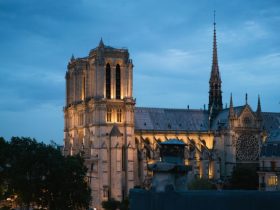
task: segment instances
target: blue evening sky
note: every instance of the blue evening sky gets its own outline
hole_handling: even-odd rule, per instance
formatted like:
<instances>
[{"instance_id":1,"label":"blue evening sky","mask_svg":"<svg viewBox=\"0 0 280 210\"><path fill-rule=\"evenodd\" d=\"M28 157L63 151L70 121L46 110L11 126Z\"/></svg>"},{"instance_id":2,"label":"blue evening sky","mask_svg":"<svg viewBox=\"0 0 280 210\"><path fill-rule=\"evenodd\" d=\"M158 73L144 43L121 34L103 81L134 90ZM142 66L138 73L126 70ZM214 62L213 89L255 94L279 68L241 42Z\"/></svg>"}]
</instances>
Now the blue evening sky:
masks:
<instances>
[{"instance_id":1,"label":"blue evening sky","mask_svg":"<svg viewBox=\"0 0 280 210\"><path fill-rule=\"evenodd\" d=\"M106 45L128 48L134 63L134 96L137 100L137 106L180 108L190 107L199 109L208 104L208 83L211 69L213 30L213 10L218 11L216 16L219 66L222 78L223 100L224 105L229 104L230 93L233 93L234 105L243 105L245 101L245 93L248 93L249 103L254 110L256 109L257 95L261 96L262 107L264 111L280 112L280 106L280 4L280 0L233 0L229 1L219 0L214 1L206 0L79 0L0 0L0 135L8 139L12 136L30 136L46 142L53 140L59 144L63 144L63 108L65 101L65 83L64 78L68 61L73 53L77 57L83 57L88 55L89 51L97 46L101 37Z\"/></svg>"}]
</instances>

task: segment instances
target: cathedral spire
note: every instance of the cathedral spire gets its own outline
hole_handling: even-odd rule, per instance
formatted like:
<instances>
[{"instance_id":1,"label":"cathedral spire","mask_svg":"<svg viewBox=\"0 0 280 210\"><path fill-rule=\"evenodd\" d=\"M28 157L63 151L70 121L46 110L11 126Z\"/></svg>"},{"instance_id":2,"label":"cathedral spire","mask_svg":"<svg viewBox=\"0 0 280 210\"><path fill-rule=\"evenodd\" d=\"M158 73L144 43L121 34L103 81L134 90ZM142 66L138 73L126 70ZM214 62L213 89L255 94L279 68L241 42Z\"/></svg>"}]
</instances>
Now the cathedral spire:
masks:
<instances>
[{"instance_id":1,"label":"cathedral spire","mask_svg":"<svg viewBox=\"0 0 280 210\"><path fill-rule=\"evenodd\" d=\"M213 79L221 80L220 77L218 62L217 46L216 35L216 25L215 10L214 13L214 24L213 22L214 27L213 44L213 52L212 63L211 78L213 77Z\"/></svg>"},{"instance_id":2,"label":"cathedral spire","mask_svg":"<svg viewBox=\"0 0 280 210\"><path fill-rule=\"evenodd\" d=\"M211 118L213 119L223 108L222 97L221 83L222 83L219 70L218 59L217 47L216 32L216 23L215 10L214 13L214 20L213 27L214 25L213 42L213 52L211 74L209 82L209 98L208 111L210 115L210 110L212 110Z\"/></svg>"}]
</instances>

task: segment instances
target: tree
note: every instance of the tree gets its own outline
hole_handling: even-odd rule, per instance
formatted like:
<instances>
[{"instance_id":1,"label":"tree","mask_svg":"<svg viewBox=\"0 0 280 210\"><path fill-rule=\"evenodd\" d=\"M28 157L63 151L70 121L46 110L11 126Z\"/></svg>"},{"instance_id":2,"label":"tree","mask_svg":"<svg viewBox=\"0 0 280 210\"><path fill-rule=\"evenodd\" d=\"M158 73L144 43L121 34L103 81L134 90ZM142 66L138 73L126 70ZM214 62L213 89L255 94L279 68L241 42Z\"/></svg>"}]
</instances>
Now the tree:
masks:
<instances>
[{"instance_id":1,"label":"tree","mask_svg":"<svg viewBox=\"0 0 280 210\"><path fill-rule=\"evenodd\" d=\"M0 139L0 152L4 152L7 156L4 159L0 153L0 164L10 166L4 168L3 172L0 177L7 185L7 191L11 194L17 195L16 203L23 209L28 209L32 206L38 206L52 210L64 209L65 210L87 209L91 200L90 189L86 181L86 174L87 170L84 165L84 161L81 156L63 157L59 150L52 145L47 145L43 143L38 143L35 139L20 137L12 137L11 141L8 143ZM5 147L1 145L6 145Z\"/></svg>"},{"instance_id":2,"label":"tree","mask_svg":"<svg viewBox=\"0 0 280 210\"><path fill-rule=\"evenodd\" d=\"M109 199L107 200L109 201L103 201L102 203L102 207L106 210L115 210L119 208L121 203L119 202L121 201L117 201L113 198Z\"/></svg>"},{"instance_id":3,"label":"tree","mask_svg":"<svg viewBox=\"0 0 280 210\"><path fill-rule=\"evenodd\" d=\"M107 201L103 201L102 203L102 207L106 210L117 210L115 209L124 210L129 210L129 199L127 197L121 201L122 202L118 201L117 201L113 198L108 199Z\"/></svg>"},{"instance_id":4,"label":"tree","mask_svg":"<svg viewBox=\"0 0 280 210\"><path fill-rule=\"evenodd\" d=\"M129 210L129 200L127 196L120 204L120 210Z\"/></svg>"},{"instance_id":5,"label":"tree","mask_svg":"<svg viewBox=\"0 0 280 210\"><path fill-rule=\"evenodd\" d=\"M6 178L5 180L6 175L6 171L9 166L8 161L9 148L9 144L7 143L3 137L0 137L0 205L1 209L10 209L6 206L7 204L6 198L8 195L8 188Z\"/></svg>"},{"instance_id":6,"label":"tree","mask_svg":"<svg viewBox=\"0 0 280 210\"><path fill-rule=\"evenodd\" d=\"M61 162L54 167L51 168L54 169L49 172L49 176L46 178L48 189L44 197L47 198L44 202L48 202L48 206L50 210L55 209L79 209L88 208L91 198L90 193L90 189L88 185L85 180L86 173L87 169L84 165L83 159L79 156L69 156L64 158Z\"/></svg>"},{"instance_id":7,"label":"tree","mask_svg":"<svg viewBox=\"0 0 280 210\"><path fill-rule=\"evenodd\" d=\"M209 190L214 188L212 183L207 179L201 178L196 178L192 180L188 185L188 189L191 190Z\"/></svg>"}]
</instances>

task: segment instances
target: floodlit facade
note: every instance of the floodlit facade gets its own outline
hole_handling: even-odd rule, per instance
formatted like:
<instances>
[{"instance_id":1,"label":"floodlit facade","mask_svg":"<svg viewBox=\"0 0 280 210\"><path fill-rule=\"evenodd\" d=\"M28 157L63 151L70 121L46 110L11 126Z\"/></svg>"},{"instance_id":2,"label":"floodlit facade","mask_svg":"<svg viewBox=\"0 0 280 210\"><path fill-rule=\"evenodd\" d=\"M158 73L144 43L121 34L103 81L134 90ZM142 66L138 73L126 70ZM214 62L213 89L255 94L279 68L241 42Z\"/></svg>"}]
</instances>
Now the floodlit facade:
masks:
<instances>
[{"instance_id":1,"label":"floodlit facade","mask_svg":"<svg viewBox=\"0 0 280 210\"><path fill-rule=\"evenodd\" d=\"M135 107L135 99L133 95L133 64L127 49L118 49L107 46L101 40L98 46L90 51L89 55L83 58L71 58L66 75L66 103L64 109L65 126L64 137L64 155L72 155L83 152L88 170L88 175L93 197L92 207L99 208L102 201L112 198L121 200L127 196L129 190L135 186L149 187L152 175L146 166L160 159L159 149L160 143L170 139L177 139L185 143L185 164L193 167L189 177L198 176L215 180L226 179L230 176L234 166L238 164L249 164L258 167L261 148L268 135L280 127L280 113L266 113L261 111L261 103L259 97L257 110L253 110L247 102L247 95L243 106L235 107L231 96L229 108L223 108L222 87L222 82L218 62L215 22L214 25L212 65L209 83L209 96L208 109L174 109Z\"/></svg>"}]
</instances>

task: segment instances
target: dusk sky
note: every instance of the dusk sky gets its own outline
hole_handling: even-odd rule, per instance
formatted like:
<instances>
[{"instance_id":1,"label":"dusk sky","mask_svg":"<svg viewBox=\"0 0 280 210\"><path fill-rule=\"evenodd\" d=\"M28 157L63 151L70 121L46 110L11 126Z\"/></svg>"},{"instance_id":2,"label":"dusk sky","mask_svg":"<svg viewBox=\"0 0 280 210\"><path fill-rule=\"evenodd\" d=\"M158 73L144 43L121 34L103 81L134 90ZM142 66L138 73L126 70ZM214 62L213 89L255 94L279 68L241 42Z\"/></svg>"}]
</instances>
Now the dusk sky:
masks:
<instances>
[{"instance_id":1,"label":"dusk sky","mask_svg":"<svg viewBox=\"0 0 280 210\"><path fill-rule=\"evenodd\" d=\"M88 55L89 51L97 46L101 37L106 45L118 48L127 47L134 64L134 95L138 106L177 108L191 108L202 109L204 104L208 105L208 93L212 56L213 30L213 11L216 10L218 55L222 84L224 106L229 103L230 93L233 93L233 101L235 106L245 104L245 93L248 93L248 101L254 111L256 109L258 93L260 95L263 111L274 112L280 112L280 0L234 0L230 1L188 0L85 0L47 0L43 1L29 0L0 0L0 105L0 135L8 140L12 136L30 136L47 143L51 140L63 145L63 108L65 101L65 82L64 78L68 62L72 54L76 57L84 57Z\"/></svg>"}]
</instances>

